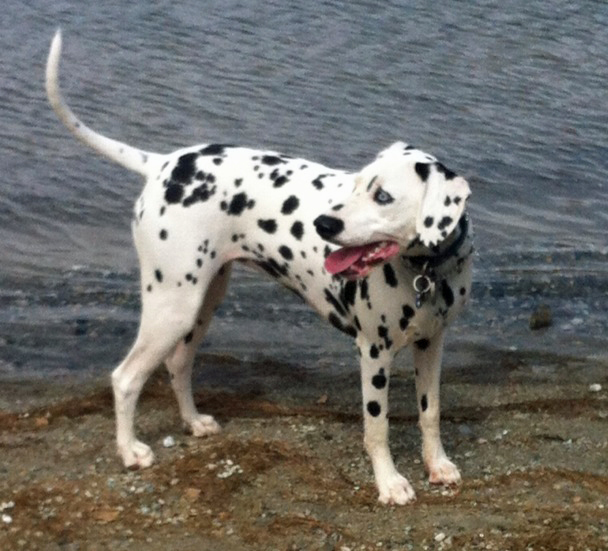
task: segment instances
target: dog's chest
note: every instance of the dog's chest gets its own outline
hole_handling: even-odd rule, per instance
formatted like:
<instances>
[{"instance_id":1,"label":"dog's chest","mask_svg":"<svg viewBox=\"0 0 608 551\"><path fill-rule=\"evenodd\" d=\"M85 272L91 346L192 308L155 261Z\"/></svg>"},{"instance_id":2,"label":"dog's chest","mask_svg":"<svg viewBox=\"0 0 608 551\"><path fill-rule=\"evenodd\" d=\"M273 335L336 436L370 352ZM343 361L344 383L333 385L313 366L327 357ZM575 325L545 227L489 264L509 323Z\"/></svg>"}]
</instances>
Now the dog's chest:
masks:
<instances>
[{"instance_id":1,"label":"dog's chest","mask_svg":"<svg viewBox=\"0 0 608 551\"><path fill-rule=\"evenodd\" d=\"M466 269L439 277L434 284L432 291L428 293L417 303L417 294L413 283L417 274L404 266L402 259L397 259L374 270L365 278L356 282L356 288L344 294L354 297L349 311L360 334L375 341L378 347L399 349L419 340L430 338L455 317L465 304L470 287L470 273Z\"/></svg>"}]
</instances>

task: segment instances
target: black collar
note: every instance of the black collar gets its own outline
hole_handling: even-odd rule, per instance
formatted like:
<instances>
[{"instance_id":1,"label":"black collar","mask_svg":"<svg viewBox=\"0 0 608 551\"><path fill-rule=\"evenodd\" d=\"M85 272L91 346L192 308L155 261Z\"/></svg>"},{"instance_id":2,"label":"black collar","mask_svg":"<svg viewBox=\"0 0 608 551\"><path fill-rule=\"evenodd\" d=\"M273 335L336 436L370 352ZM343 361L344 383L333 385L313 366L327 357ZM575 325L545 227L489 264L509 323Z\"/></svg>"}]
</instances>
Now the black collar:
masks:
<instances>
[{"instance_id":1,"label":"black collar","mask_svg":"<svg viewBox=\"0 0 608 551\"><path fill-rule=\"evenodd\" d=\"M468 215L465 213L458 222L458 235L451 244L442 250L439 246L436 254L412 256L403 256L403 259L407 261L419 271L424 271L437 268L456 255L464 243L469 233L469 224Z\"/></svg>"}]
</instances>

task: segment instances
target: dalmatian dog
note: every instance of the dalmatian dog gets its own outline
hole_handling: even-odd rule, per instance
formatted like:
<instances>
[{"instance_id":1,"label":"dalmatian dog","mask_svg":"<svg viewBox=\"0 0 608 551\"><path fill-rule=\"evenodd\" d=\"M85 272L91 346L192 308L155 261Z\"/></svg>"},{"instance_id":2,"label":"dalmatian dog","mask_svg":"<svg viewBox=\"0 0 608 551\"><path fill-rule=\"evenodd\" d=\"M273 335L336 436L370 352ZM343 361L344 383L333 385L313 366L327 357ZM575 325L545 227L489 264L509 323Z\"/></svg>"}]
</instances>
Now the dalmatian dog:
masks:
<instances>
[{"instance_id":1,"label":"dalmatian dog","mask_svg":"<svg viewBox=\"0 0 608 551\"><path fill-rule=\"evenodd\" d=\"M96 133L77 118L63 100L58 83L61 36L59 31L53 39L47 63L46 85L49 101L59 118L77 138L101 154L145 178L145 186L135 204L132 229L140 264L142 313L137 338L126 358L113 372L118 452L127 468L145 468L155 460L151 448L135 437L134 417L140 390L154 369L163 362L168 369L183 421L195 436L213 435L221 429L212 416L199 413L192 396L191 377L194 355L227 288L232 262L238 261L262 270L301 296L323 318L355 340L360 359L364 424L364 445L370 457L381 503L406 504L416 497L411 485L396 469L388 445L388 392L391 364L398 350L412 343L423 460L431 483L452 485L460 482L459 470L446 456L440 437L440 374L445 328L466 303L471 289L472 241L465 207L470 191L467 182L429 155L404 143L393 143L358 173L332 169L310 161L269 151L217 144L194 145L168 154L148 153Z\"/></svg>"}]
</instances>

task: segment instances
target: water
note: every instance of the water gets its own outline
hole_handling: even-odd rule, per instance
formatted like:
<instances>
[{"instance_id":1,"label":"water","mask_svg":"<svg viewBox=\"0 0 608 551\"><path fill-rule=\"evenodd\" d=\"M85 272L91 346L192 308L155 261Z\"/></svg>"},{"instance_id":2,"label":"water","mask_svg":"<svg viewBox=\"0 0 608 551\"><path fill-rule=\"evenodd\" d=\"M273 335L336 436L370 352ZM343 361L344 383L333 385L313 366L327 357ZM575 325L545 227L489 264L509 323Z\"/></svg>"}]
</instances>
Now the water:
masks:
<instances>
[{"instance_id":1,"label":"water","mask_svg":"<svg viewBox=\"0 0 608 551\"><path fill-rule=\"evenodd\" d=\"M43 72L50 39L58 25L63 29L62 85L72 107L92 128L145 149L167 151L189 144L218 141L276 149L337 167L355 169L368 163L380 149L400 138L430 152L468 179L473 190L470 208L475 227L478 253L473 306L452 331L450 350L545 350L565 356L605 358L608 299L608 198L606 180L608 169L608 5L603 2L526 0L446 3L444 7L422 1L295 2L230 0L220 3L154 1L125 3L115 0L94 4L66 0L53 2L4 0L0 43L0 169L3 176L0 194L0 258L0 375L107 369L125 353L137 323L137 266L128 228L132 204L141 187L138 177L96 156L75 141L50 112L43 90ZM309 309L270 282L239 271L202 353L210 359L227 358L254 366L271 360L310 367L352 368L351 342L326 329ZM528 316L540 302L552 306L555 324L547 331L530 333ZM287 344L273 340L277 331L287 332Z\"/></svg>"}]
</instances>

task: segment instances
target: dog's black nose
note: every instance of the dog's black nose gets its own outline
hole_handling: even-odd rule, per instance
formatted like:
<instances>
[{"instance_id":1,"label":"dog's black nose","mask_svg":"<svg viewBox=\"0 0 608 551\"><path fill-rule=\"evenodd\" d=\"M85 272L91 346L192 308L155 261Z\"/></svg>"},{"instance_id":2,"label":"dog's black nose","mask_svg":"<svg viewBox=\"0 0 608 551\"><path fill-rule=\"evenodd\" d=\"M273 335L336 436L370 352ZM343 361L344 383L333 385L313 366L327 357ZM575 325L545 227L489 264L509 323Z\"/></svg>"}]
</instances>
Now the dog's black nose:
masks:
<instances>
[{"instance_id":1,"label":"dog's black nose","mask_svg":"<svg viewBox=\"0 0 608 551\"><path fill-rule=\"evenodd\" d=\"M335 237L344 229L344 225L343 221L337 218L325 215L320 215L313 221L318 234L324 239L329 240Z\"/></svg>"}]
</instances>

